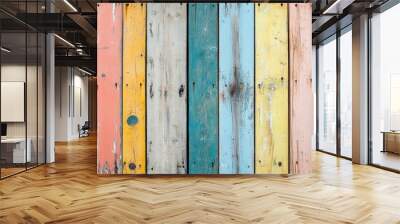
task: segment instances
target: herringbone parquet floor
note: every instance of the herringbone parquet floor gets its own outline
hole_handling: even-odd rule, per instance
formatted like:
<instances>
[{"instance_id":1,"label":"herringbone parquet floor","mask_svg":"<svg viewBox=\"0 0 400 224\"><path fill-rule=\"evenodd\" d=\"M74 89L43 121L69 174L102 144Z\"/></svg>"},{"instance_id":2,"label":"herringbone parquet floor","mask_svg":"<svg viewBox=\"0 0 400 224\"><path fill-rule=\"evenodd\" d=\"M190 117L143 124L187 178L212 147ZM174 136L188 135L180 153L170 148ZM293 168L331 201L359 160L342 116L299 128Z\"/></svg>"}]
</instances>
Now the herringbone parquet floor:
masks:
<instances>
[{"instance_id":1,"label":"herringbone parquet floor","mask_svg":"<svg viewBox=\"0 0 400 224\"><path fill-rule=\"evenodd\" d=\"M94 136L80 141L57 145L57 163L40 167L22 174L0 181L0 223L158 223L374 223L400 223L400 175L381 170L373 167L353 165L348 161L319 153L314 154L314 172L308 175L287 177L279 176L229 176L219 177L215 176L175 177L171 176L141 177L126 176L110 177L97 177L96 172L96 145Z\"/></svg>"}]
</instances>

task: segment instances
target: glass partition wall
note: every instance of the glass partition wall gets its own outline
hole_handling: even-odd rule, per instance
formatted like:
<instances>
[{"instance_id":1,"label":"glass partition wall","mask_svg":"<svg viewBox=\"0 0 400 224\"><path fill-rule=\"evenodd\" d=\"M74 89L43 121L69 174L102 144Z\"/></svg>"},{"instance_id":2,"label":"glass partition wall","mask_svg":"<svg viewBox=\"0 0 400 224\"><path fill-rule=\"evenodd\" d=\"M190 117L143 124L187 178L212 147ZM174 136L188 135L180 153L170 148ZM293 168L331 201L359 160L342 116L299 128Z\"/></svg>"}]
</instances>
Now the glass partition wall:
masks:
<instances>
[{"instance_id":1,"label":"glass partition wall","mask_svg":"<svg viewBox=\"0 0 400 224\"><path fill-rule=\"evenodd\" d=\"M1 125L0 164L0 178L2 179L45 163L45 57L45 34L17 19L27 13L37 13L43 10L44 1L19 1L13 5L9 2L4 2L0 3L0 7L5 6L8 8L14 7L17 11L16 15L1 11L0 14L0 40L1 54L0 59L1 103L0 107L1 113L0 117Z\"/></svg>"},{"instance_id":2,"label":"glass partition wall","mask_svg":"<svg viewBox=\"0 0 400 224\"><path fill-rule=\"evenodd\" d=\"M352 157L352 150L351 146L352 140L352 68L352 34L350 25L329 38L321 42L317 47L316 53L317 71L317 142L316 146L317 150L349 159Z\"/></svg>"}]
</instances>

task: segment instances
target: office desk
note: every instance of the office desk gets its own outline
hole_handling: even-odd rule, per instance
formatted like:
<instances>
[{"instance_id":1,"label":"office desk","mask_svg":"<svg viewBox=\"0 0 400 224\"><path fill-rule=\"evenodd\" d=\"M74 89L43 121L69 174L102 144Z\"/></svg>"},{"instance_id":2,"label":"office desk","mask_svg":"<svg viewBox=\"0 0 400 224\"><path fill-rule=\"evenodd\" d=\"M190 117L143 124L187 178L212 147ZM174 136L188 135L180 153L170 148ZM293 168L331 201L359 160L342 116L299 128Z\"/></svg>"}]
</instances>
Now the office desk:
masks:
<instances>
[{"instance_id":1,"label":"office desk","mask_svg":"<svg viewBox=\"0 0 400 224\"><path fill-rule=\"evenodd\" d=\"M383 152L390 152L398 154L400 154L400 132L396 131L388 131L386 132L382 132L383 134Z\"/></svg>"},{"instance_id":2,"label":"office desk","mask_svg":"<svg viewBox=\"0 0 400 224\"><path fill-rule=\"evenodd\" d=\"M7 138L5 139L1 139L1 156L3 161L4 159L6 163L20 164L22 163L31 162L31 145L32 143L30 138L28 138L26 142L28 143L25 152L25 138Z\"/></svg>"}]
</instances>

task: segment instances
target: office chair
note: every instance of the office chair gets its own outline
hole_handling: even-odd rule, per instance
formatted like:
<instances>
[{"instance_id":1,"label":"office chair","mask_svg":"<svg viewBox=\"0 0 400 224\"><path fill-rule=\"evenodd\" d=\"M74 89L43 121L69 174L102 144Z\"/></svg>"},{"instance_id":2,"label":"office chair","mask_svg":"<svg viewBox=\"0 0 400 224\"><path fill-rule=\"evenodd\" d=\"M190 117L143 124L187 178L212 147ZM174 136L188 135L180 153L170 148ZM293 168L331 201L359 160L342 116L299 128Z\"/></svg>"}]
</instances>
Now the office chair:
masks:
<instances>
[{"instance_id":1,"label":"office chair","mask_svg":"<svg viewBox=\"0 0 400 224\"><path fill-rule=\"evenodd\" d=\"M84 125L81 127L79 127L81 125L78 125L79 132L79 138L84 137L90 136L89 135L89 130L90 128L89 121L85 121Z\"/></svg>"}]
</instances>

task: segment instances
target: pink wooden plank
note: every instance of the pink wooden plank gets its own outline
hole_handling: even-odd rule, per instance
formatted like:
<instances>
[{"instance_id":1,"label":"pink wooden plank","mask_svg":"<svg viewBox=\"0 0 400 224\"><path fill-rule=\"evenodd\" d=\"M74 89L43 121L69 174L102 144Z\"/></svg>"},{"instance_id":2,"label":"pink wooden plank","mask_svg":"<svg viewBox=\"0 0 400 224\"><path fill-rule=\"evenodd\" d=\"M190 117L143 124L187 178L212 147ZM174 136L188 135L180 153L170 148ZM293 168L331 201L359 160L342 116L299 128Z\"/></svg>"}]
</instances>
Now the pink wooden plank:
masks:
<instances>
[{"instance_id":1,"label":"pink wooden plank","mask_svg":"<svg viewBox=\"0 0 400 224\"><path fill-rule=\"evenodd\" d=\"M98 160L97 169L98 174L122 174L121 136L121 99L122 59L122 5L114 3L105 3L103 4L98 4L98 35L97 66L98 76L97 80L98 84L98 109L97 152L97 156Z\"/></svg>"},{"instance_id":2,"label":"pink wooden plank","mask_svg":"<svg viewBox=\"0 0 400 224\"><path fill-rule=\"evenodd\" d=\"M290 173L295 174L301 174L311 172L311 158L313 126L313 103L311 58L312 56L312 43L311 38L312 28L311 23L312 19L311 4L307 3L295 4L289 4L289 28L290 76Z\"/></svg>"}]
</instances>

